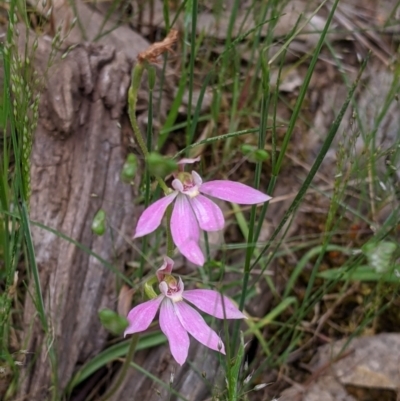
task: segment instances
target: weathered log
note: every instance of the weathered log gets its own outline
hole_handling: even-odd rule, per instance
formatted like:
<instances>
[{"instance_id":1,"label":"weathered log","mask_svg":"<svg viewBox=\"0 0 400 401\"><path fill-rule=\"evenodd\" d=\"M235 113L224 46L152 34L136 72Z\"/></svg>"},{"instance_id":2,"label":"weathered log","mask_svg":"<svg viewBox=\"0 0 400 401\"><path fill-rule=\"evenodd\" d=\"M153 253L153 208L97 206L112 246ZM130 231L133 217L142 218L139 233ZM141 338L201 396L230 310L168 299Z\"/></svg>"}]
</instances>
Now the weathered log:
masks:
<instances>
[{"instance_id":1,"label":"weathered log","mask_svg":"<svg viewBox=\"0 0 400 401\"><path fill-rule=\"evenodd\" d=\"M126 152L123 145L122 120L131 67L124 54L115 52L114 48L98 45L81 45L50 69L46 90L42 97L39 123L34 138L31 162L31 183L32 193L30 201L31 219L65 235L80 243L105 260L120 266L124 260L125 236L131 235L134 222L133 196L131 187L121 182L119 177ZM48 321L51 329L50 338L42 330L33 301L29 295L26 300L24 319L29 351L33 353L32 363L28 364L20 392L34 399L46 399L51 384L48 351L48 343L53 341L57 357L57 370L60 389L64 389L77 364L99 352L104 346L107 336L98 319L98 310L105 307L114 308L116 299L115 275L97 259L75 245L44 229L33 226L32 233ZM107 217L107 232L102 236L97 236L91 232L91 223L95 214L101 208L105 210Z\"/></svg>"},{"instance_id":2,"label":"weathered log","mask_svg":"<svg viewBox=\"0 0 400 401\"><path fill-rule=\"evenodd\" d=\"M119 177L125 154L123 132L129 129L125 106L131 63L124 54L107 45L80 44L63 59L58 59L48 72L40 109L40 119L34 139L31 164L31 184L32 192L30 206L32 220L61 233L80 243L105 260L120 268L125 260L124 254L126 250L124 237L132 234L135 221L132 188L120 181ZM45 333L40 323L34 301L28 294L26 299L24 317L24 347L29 353L22 375L19 397L33 399L49 399L52 383L48 344L54 345L57 361L58 391L62 393L77 367L104 349L108 335L99 322L98 311L106 307L115 309L117 297L115 275L97 259L67 240L43 228L32 226L32 233L50 333ZM168 385L171 373L175 371L174 389L190 400L204 399L215 383L219 360L212 351L205 353L203 347L198 344L191 347L190 359L197 361L199 371L205 373L203 378L187 364L180 368L172 358L167 345L136 354L135 362ZM132 394L140 394L143 400L159 399L159 393L167 395L170 391L132 368L113 399L124 400L132 399ZM91 232L92 218L101 207L107 214L107 231L101 238ZM43 41L39 41L36 63L39 71L43 72L51 50ZM147 100L141 90L139 108L143 110ZM32 283L29 294L34 294ZM147 120L143 113L142 121Z\"/></svg>"}]
</instances>

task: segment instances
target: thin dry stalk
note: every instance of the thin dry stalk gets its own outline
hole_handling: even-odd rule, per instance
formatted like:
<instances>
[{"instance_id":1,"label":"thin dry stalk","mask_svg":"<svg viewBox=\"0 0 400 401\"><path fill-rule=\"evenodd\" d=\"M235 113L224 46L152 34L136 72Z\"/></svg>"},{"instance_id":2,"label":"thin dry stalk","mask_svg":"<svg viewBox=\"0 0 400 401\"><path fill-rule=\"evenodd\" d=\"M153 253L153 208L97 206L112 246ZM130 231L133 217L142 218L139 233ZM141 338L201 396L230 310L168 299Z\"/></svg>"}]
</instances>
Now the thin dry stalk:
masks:
<instances>
[{"instance_id":1,"label":"thin dry stalk","mask_svg":"<svg viewBox=\"0 0 400 401\"><path fill-rule=\"evenodd\" d=\"M164 52L168 52L173 53L173 48L172 50L173 45L177 42L178 38L178 30L172 29L163 41L152 44L146 51L142 52L138 55L138 61L141 63L147 62L152 63L159 63L158 57L164 53Z\"/></svg>"}]
</instances>

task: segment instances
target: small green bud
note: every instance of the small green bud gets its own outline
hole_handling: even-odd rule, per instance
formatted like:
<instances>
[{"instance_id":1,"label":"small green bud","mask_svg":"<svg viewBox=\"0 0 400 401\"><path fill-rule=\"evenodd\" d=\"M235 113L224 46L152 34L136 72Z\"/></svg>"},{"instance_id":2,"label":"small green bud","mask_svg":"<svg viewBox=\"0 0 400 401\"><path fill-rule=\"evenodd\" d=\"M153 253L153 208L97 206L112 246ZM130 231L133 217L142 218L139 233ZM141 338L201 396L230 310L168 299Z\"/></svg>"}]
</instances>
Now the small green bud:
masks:
<instances>
[{"instance_id":1,"label":"small green bud","mask_svg":"<svg viewBox=\"0 0 400 401\"><path fill-rule=\"evenodd\" d=\"M173 172L177 170L178 166L177 162L169 158L164 157L158 153L153 152L148 155L147 161L147 166L151 175L157 176L162 178Z\"/></svg>"},{"instance_id":2,"label":"small green bud","mask_svg":"<svg viewBox=\"0 0 400 401\"><path fill-rule=\"evenodd\" d=\"M248 144L245 144L241 145L241 152L246 156L252 153L254 153L255 149L256 149L255 146Z\"/></svg>"},{"instance_id":3,"label":"small green bud","mask_svg":"<svg viewBox=\"0 0 400 401\"><path fill-rule=\"evenodd\" d=\"M254 153L255 160L258 162L263 162L269 159L269 154L266 150L262 149L257 149Z\"/></svg>"},{"instance_id":4,"label":"small green bud","mask_svg":"<svg viewBox=\"0 0 400 401\"><path fill-rule=\"evenodd\" d=\"M126 318L119 315L115 312L109 309L103 309L98 312L99 318L101 323L105 329L115 335L119 335L122 334L129 324Z\"/></svg>"},{"instance_id":5,"label":"small green bud","mask_svg":"<svg viewBox=\"0 0 400 401\"><path fill-rule=\"evenodd\" d=\"M104 210L100 209L96 214L94 217L91 228L94 234L101 236L105 233L106 227L106 214Z\"/></svg>"},{"instance_id":6,"label":"small green bud","mask_svg":"<svg viewBox=\"0 0 400 401\"><path fill-rule=\"evenodd\" d=\"M242 153L247 157L250 162L263 162L269 159L269 153L263 149L259 149L256 147L252 145L246 144L242 144L241 149Z\"/></svg>"},{"instance_id":7,"label":"small green bud","mask_svg":"<svg viewBox=\"0 0 400 401\"><path fill-rule=\"evenodd\" d=\"M126 183L130 183L136 175L138 166L138 161L136 155L132 153L131 153L127 156L126 160L123 165L120 176L122 181Z\"/></svg>"}]
</instances>

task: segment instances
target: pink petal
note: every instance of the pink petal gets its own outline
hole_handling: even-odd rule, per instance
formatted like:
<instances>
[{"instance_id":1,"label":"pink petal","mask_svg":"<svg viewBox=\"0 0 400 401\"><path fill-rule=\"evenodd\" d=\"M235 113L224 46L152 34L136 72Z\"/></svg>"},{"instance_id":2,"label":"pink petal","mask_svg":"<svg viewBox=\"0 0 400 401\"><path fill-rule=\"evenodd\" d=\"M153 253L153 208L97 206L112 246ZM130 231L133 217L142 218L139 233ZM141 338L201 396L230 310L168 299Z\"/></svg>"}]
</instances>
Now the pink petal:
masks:
<instances>
[{"instance_id":1,"label":"pink petal","mask_svg":"<svg viewBox=\"0 0 400 401\"><path fill-rule=\"evenodd\" d=\"M179 179L177 179L177 178L173 180L171 184L173 188L177 191L182 192L184 191L184 187L182 183Z\"/></svg>"},{"instance_id":2,"label":"pink petal","mask_svg":"<svg viewBox=\"0 0 400 401\"><path fill-rule=\"evenodd\" d=\"M159 321L161 329L168 339L171 352L176 361L181 365L186 361L188 353L190 342L187 332L182 325L176 314L174 304L168 299L164 297L164 302L161 304L160 317Z\"/></svg>"},{"instance_id":3,"label":"pink petal","mask_svg":"<svg viewBox=\"0 0 400 401\"><path fill-rule=\"evenodd\" d=\"M220 352L225 354L224 344L221 339L216 333L216 332L209 327L199 313L194 309L190 306L184 302L178 302L174 304L179 319L183 327L198 341L204 345L212 349Z\"/></svg>"},{"instance_id":4,"label":"pink petal","mask_svg":"<svg viewBox=\"0 0 400 401\"><path fill-rule=\"evenodd\" d=\"M204 183L203 183L199 189L201 193L227 201L240 204L256 204L265 202L271 199L271 197L253 188L241 183L227 180L216 180Z\"/></svg>"},{"instance_id":5,"label":"pink petal","mask_svg":"<svg viewBox=\"0 0 400 401\"><path fill-rule=\"evenodd\" d=\"M205 289L196 289L192 290L184 291L182 295L184 299L190 302L202 311L208 313L208 314L221 319L241 319L246 317L243 314L234 304L231 300L216 291Z\"/></svg>"},{"instance_id":6,"label":"pink petal","mask_svg":"<svg viewBox=\"0 0 400 401\"><path fill-rule=\"evenodd\" d=\"M171 232L173 240L179 250L188 260L197 265L202 266L204 263L204 256L198 244L200 235L200 231L195 214L194 213L186 195L178 194L171 217Z\"/></svg>"},{"instance_id":7,"label":"pink petal","mask_svg":"<svg viewBox=\"0 0 400 401\"><path fill-rule=\"evenodd\" d=\"M198 195L195 197L190 199L190 202L199 224L200 228L205 231L217 231L222 229L224 225L225 220L222 212L220 208L213 202L204 196L202 195Z\"/></svg>"},{"instance_id":8,"label":"pink petal","mask_svg":"<svg viewBox=\"0 0 400 401\"><path fill-rule=\"evenodd\" d=\"M159 282L163 281L166 275L171 273L174 265L174 261L170 258L166 256L165 255L163 265L156 271L156 275L158 279Z\"/></svg>"},{"instance_id":9,"label":"pink petal","mask_svg":"<svg viewBox=\"0 0 400 401\"><path fill-rule=\"evenodd\" d=\"M139 219L134 237L135 238L141 237L150 233L156 230L159 226L166 210L169 205L173 202L178 193L174 192L162 198L154 203L144 210Z\"/></svg>"},{"instance_id":10,"label":"pink petal","mask_svg":"<svg viewBox=\"0 0 400 401\"><path fill-rule=\"evenodd\" d=\"M149 326L154 319L159 307L162 300L163 300L164 296L160 296L156 298L145 302L133 308L129 313L127 317L129 325L125 331L124 335L145 331Z\"/></svg>"},{"instance_id":11,"label":"pink petal","mask_svg":"<svg viewBox=\"0 0 400 401\"><path fill-rule=\"evenodd\" d=\"M202 184L202 179L200 175L195 171L191 171L193 172L191 173L194 184L198 187L200 187Z\"/></svg>"},{"instance_id":12,"label":"pink petal","mask_svg":"<svg viewBox=\"0 0 400 401\"><path fill-rule=\"evenodd\" d=\"M177 163L178 165L185 164L192 164L200 161L200 156L199 156L195 158L184 158L178 161Z\"/></svg>"}]
</instances>

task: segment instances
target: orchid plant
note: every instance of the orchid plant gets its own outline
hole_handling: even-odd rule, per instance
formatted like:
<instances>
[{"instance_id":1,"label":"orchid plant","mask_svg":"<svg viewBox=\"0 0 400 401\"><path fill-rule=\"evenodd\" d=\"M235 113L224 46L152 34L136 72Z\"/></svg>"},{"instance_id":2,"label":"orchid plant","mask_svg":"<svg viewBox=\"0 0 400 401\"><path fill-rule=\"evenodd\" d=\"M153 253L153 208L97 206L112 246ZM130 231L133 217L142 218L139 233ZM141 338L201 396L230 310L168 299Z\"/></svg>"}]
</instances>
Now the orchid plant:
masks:
<instances>
[{"instance_id":1,"label":"orchid plant","mask_svg":"<svg viewBox=\"0 0 400 401\"><path fill-rule=\"evenodd\" d=\"M164 264L157 270L156 275L145 284L145 291L150 299L134 307L128 314L128 325L124 335L140 333L147 330L159 310L159 322L161 330L167 337L172 355L180 366L187 360L190 341L189 334L208 348L225 354L224 343L217 333L208 326L197 309L219 319L241 319L246 317L230 299L216 291L208 289L185 290L182 278L171 275L174 263L171 257L173 252L172 241L182 255L197 266L204 266L205 258L199 244L201 231L209 232L221 230L225 223L223 212L209 197L240 204L253 205L267 202L271 197L242 183L228 180L217 180L205 182L196 171L185 172L185 166L199 161L199 157L195 159L182 159L178 164L178 171L174 174L170 189L161 177L155 176L159 186L163 189L165 196L156 201L144 210L138 221L134 238L142 237L155 231L161 224L163 217L167 213L167 250L168 256L164 258ZM172 30L163 42L152 45L149 49L138 56L138 62L132 72L132 81L129 93L129 113L136 140L147 160L149 154L138 125L135 110L140 80L147 63L154 62L163 51L170 51L177 38L177 33ZM158 283L158 295L153 288L154 283Z\"/></svg>"},{"instance_id":2,"label":"orchid plant","mask_svg":"<svg viewBox=\"0 0 400 401\"><path fill-rule=\"evenodd\" d=\"M256 204L265 202L271 199L268 195L241 183L227 180L217 180L204 183L197 172L186 173L181 166L179 173L175 175L172 184L174 190L145 209L139 218L134 239L146 235L156 230L161 224L162 219L168 207L175 201L170 223L172 238L178 249L189 261L201 267L204 263L204 256L199 246L200 230L209 231L221 230L226 222L221 209L205 195L240 204ZM219 336L205 322L199 313L188 302L209 315L222 319L240 319L246 316L226 297L215 291L206 289L184 290L184 284L181 278L177 279L171 274L174 262L169 257L165 257L163 266L158 269L156 275L158 280L160 295L149 294L150 300L133 308L128 315L129 325L124 335L146 331L160 308L159 321L161 330L167 337L173 358L181 365L186 361L189 348L189 338L188 333L205 346L225 354L224 344ZM185 159L179 162L180 166L198 161L198 159Z\"/></svg>"}]
</instances>

